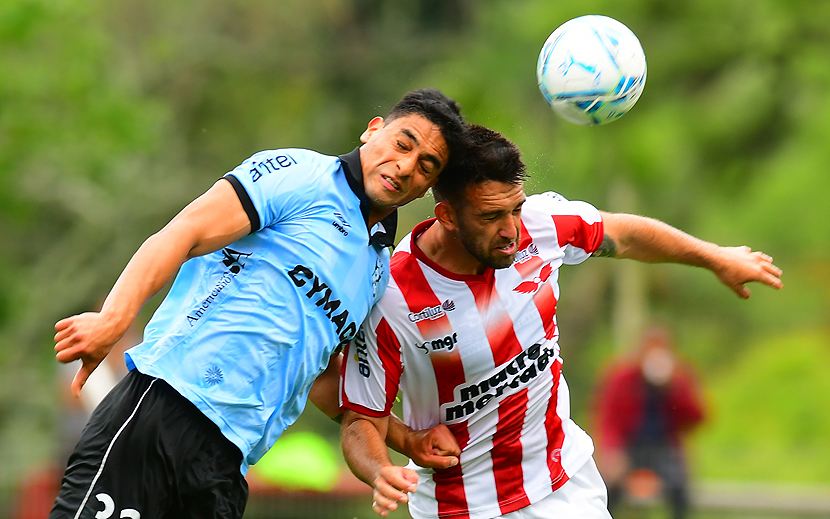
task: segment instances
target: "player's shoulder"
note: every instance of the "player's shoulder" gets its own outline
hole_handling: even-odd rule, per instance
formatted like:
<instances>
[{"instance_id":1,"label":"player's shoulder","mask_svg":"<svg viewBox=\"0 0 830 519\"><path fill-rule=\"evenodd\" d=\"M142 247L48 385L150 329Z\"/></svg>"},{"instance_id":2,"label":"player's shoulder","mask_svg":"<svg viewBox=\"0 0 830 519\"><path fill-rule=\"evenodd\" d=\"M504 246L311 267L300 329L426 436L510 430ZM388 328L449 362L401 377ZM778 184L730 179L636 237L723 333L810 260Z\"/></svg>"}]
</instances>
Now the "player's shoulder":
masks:
<instances>
[{"instance_id":1,"label":"player's shoulder","mask_svg":"<svg viewBox=\"0 0 830 519\"><path fill-rule=\"evenodd\" d=\"M323 167L322 169L339 165L339 157L327 155L312 150L299 148L279 148L259 151L245 161L253 168L261 169L264 174L280 171L287 173L291 170L302 169L308 170Z\"/></svg>"},{"instance_id":2,"label":"player's shoulder","mask_svg":"<svg viewBox=\"0 0 830 519\"><path fill-rule=\"evenodd\" d=\"M542 193L532 194L527 197L523 206L523 211L529 210L547 212L551 208L565 204L571 203L571 201L559 193L552 191L547 191Z\"/></svg>"},{"instance_id":3,"label":"player's shoulder","mask_svg":"<svg viewBox=\"0 0 830 519\"><path fill-rule=\"evenodd\" d=\"M599 211L593 205L588 202L579 200L571 200L558 193L551 191L535 194L528 196L522 208L523 217L526 213L529 217L536 214L551 216L560 215L572 215L581 216L589 220L595 220L599 215Z\"/></svg>"},{"instance_id":4,"label":"player's shoulder","mask_svg":"<svg viewBox=\"0 0 830 519\"><path fill-rule=\"evenodd\" d=\"M389 279L385 290L377 305L381 310L391 308L401 304L404 300L402 292L404 288L399 283L400 280L409 280L412 276L412 269L418 268L417 261L410 248L411 242L411 233L400 240L392 253L389 264Z\"/></svg>"},{"instance_id":5,"label":"player's shoulder","mask_svg":"<svg viewBox=\"0 0 830 519\"><path fill-rule=\"evenodd\" d=\"M297 193L306 192L311 196L319 190L321 186L329 186L333 184L325 180L334 175L342 168L338 157L326 155L312 150L297 148L281 148L258 151L249 157L228 174L237 177L245 186L261 186L265 189L276 188L283 192L293 192Z\"/></svg>"}]
</instances>

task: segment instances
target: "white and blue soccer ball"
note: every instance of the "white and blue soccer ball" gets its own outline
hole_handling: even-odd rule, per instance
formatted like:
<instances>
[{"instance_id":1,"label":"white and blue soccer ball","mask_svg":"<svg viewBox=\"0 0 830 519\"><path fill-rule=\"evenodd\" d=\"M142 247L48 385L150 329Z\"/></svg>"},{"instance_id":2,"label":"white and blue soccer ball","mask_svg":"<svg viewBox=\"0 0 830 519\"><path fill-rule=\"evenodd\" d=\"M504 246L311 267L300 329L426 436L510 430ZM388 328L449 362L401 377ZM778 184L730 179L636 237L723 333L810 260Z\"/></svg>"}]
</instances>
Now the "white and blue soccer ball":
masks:
<instances>
[{"instance_id":1,"label":"white and blue soccer ball","mask_svg":"<svg viewBox=\"0 0 830 519\"><path fill-rule=\"evenodd\" d=\"M537 64L537 79L539 87L545 99L558 115L571 122L582 125L601 125L615 120L629 111L639 99L645 85L647 69L645 54L637 37L627 26L612 18L599 15L586 15L569 20L556 29L547 39L540 53Z\"/></svg>"}]
</instances>

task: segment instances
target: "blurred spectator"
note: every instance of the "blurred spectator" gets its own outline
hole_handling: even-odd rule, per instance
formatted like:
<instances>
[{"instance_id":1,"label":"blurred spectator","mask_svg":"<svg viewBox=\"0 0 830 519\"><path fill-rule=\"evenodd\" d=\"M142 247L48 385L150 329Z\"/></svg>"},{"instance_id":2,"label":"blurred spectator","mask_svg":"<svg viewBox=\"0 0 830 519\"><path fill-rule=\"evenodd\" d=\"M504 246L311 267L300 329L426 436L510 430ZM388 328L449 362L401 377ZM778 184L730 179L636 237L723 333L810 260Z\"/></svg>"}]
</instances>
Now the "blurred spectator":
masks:
<instances>
[{"instance_id":1,"label":"blurred spectator","mask_svg":"<svg viewBox=\"0 0 830 519\"><path fill-rule=\"evenodd\" d=\"M690 368L679 361L673 349L672 336L665 328L652 327L644 335L633 357L616 362L600 380L597 397L596 415L597 461L609 491L609 509L612 513L625 496L636 498L651 497L661 493L670 506L674 519L686 518L689 506L687 469L683 445L684 436L702 421L704 410L697 380Z\"/></svg>"}]
</instances>

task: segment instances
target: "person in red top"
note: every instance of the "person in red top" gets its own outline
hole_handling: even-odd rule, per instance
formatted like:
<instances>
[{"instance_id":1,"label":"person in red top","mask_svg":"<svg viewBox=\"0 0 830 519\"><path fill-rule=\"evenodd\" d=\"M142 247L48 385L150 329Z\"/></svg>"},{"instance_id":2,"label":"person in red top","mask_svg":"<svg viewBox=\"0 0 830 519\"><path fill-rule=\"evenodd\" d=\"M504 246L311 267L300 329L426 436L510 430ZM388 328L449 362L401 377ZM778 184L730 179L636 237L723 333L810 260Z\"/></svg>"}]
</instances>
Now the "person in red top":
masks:
<instances>
[{"instance_id":1,"label":"person in red top","mask_svg":"<svg viewBox=\"0 0 830 519\"><path fill-rule=\"evenodd\" d=\"M631 475L646 474L657 476L664 496L671 508L674 519L685 519L688 509L688 481L683 442L684 437L704 419L704 406L698 382L691 368L679 361L674 351L672 336L664 327L654 326L646 331L634 356L611 367L601 381L596 405L598 464L608 487L609 508L612 512L625 493L626 484L634 482Z\"/></svg>"}]
</instances>

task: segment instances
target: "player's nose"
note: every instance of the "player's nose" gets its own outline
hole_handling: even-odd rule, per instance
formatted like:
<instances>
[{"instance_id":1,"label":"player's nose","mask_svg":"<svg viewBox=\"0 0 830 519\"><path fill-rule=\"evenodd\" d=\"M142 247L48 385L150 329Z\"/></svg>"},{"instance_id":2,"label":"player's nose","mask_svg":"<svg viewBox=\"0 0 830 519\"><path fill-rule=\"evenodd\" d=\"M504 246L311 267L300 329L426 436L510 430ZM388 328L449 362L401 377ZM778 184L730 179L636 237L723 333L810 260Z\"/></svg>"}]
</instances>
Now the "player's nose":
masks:
<instances>
[{"instance_id":1,"label":"player's nose","mask_svg":"<svg viewBox=\"0 0 830 519\"><path fill-rule=\"evenodd\" d=\"M501 220L501 224L499 228L499 236L505 238L513 240L517 238L519 234L519 230L516 226L512 218L508 217Z\"/></svg>"},{"instance_id":2,"label":"player's nose","mask_svg":"<svg viewBox=\"0 0 830 519\"><path fill-rule=\"evenodd\" d=\"M402 176L408 176L413 174L417 165L418 161L418 157L414 154L406 154L397 161L398 169Z\"/></svg>"}]
</instances>

